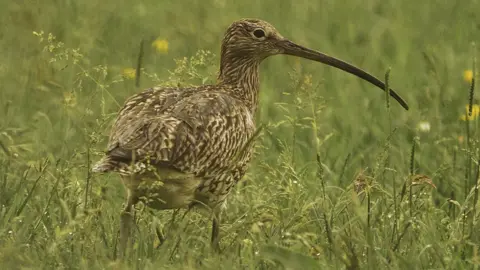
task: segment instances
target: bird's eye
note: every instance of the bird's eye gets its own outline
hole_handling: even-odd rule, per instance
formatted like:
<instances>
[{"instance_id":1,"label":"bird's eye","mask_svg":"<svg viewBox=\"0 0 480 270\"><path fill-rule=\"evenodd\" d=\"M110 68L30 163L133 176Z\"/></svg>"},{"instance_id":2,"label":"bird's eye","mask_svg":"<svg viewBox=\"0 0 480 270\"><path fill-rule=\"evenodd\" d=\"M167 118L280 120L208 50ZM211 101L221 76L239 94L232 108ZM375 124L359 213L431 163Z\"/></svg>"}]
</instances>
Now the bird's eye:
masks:
<instances>
[{"instance_id":1,"label":"bird's eye","mask_svg":"<svg viewBox=\"0 0 480 270\"><path fill-rule=\"evenodd\" d=\"M261 29L258 29L254 30L253 34L255 37L261 39L259 38L264 38L265 36L265 32Z\"/></svg>"}]
</instances>

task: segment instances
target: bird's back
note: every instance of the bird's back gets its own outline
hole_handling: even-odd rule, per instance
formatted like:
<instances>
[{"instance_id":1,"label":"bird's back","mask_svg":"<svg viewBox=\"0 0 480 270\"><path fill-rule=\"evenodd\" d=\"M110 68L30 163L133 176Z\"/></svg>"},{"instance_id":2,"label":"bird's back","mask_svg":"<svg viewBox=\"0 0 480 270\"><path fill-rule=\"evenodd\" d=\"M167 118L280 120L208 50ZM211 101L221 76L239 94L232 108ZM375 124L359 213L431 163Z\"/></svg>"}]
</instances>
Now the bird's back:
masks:
<instances>
[{"instance_id":1,"label":"bird's back","mask_svg":"<svg viewBox=\"0 0 480 270\"><path fill-rule=\"evenodd\" d=\"M245 173L251 154L251 148L245 148L255 129L253 116L247 106L240 100L230 95L223 87L214 85L189 88L153 88L134 95L126 101L112 127L105 157L94 166L94 171L101 172L116 171L127 177L134 175L137 182L150 166L156 170L169 173L164 182L171 178L175 178L175 185L188 185L188 190L195 189L196 199L208 204L215 203L224 199L232 187ZM175 187L168 187L170 191L183 188ZM172 172L177 173L175 177L170 176Z\"/></svg>"}]
</instances>

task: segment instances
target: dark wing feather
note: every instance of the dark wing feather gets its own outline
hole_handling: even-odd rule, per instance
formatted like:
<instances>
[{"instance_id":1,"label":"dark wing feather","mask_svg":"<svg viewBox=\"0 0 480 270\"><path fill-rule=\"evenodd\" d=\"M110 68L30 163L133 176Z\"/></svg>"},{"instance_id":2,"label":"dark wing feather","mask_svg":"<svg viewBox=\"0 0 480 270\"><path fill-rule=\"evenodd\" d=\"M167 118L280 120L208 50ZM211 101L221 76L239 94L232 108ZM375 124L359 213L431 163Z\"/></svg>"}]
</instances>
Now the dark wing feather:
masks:
<instances>
[{"instance_id":1,"label":"dark wing feather","mask_svg":"<svg viewBox=\"0 0 480 270\"><path fill-rule=\"evenodd\" d=\"M225 171L230 165L232 159L248 140L255 130L252 116L248 109L238 100L214 89L204 88L195 88L184 90L180 93L177 89L169 88L156 91L147 91L134 96L126 102L117 119L112 129L106 157L97 166L105 169L101 171L117 170L126 164L147 159L153 164L172 167L183 172L191 172L204 175ZM250 156L245 153L244 160Z\"/></svg>"}]
</instances>

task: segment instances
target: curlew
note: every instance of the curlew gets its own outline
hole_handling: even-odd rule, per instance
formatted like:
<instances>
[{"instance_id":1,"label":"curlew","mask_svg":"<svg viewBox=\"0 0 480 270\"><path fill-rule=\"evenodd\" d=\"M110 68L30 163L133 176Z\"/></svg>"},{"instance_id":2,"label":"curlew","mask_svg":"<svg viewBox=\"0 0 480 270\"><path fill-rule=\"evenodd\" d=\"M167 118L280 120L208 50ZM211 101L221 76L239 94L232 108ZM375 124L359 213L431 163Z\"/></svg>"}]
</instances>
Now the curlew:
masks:
<instances>
[{"instance_id":1,"label":"curlew","mask_svg":"<svg viewBox=\"0 0 480 270\"><path fill-rule=\"evenodd\" d=\"M154 209L168 209L189 208L196 205L203 206L212 211L213 216L211 242L213 247L218 247L220 215L229 192L245 174L252 156L253 148L250 140L255 133L255 115L258 105L259 89L259 65L267 57L280 54L290 55L312 60L337 68L357 76L384 90L386 85L374 76L350 64L322 53L300 46L285 38L269 23L256 19L242 19L232 23L226 31L221 48L220 70L217 84L185 88L173 87L154 87L134 95L127 99L112 127L105 156L93 168L93 172L115 172L120 174L128 192L127 201L121 215L120 234L120 251L124 252L128 241L133 220L133 206L140 201ZM408 111L408 104L391 89L389 94Z\"/></svg>"}]
</instances>

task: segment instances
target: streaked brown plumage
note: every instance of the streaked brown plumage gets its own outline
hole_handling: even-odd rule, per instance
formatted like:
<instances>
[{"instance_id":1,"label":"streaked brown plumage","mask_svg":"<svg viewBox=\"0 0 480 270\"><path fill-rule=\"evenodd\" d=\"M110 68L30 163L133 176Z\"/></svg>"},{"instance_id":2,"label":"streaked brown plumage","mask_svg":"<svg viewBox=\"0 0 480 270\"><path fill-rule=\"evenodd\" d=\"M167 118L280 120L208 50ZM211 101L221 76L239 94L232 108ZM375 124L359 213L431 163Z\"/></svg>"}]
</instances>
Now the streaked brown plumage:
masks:
<instances>
[{"instance_id":1,"label":"streaked brown plumage","mask_svg":"<svg viewBox=\"0 0 480 270\"><path fill-rule=\"evenodd\" d=\"M259 66L262 60L272 55L283 54L293 55L321 62L338 68L358 76L383 89L385 85L373 76L342 61L297 45L281 36L273 26L264 21L253 19L245 19L234 22L227 30L222 44L220 71L217 84L186 88L152 88L130 97L120 111L111 131L106 156L95 165L93 171L98 172L106 172L113 171L121 174L124 183L129 191L127 205L122 215L121 232L121 251L125 247L130 228L132 206L141 200L154 209L169 209L203 205L213 210L215 214L212 231L212 243L216 246L218 239L218 218L221 207L232 188L245 174L252 155L252 145L248 143L256 129L254 118L258 104L259 82ZM407 110L408 105L391 89L390 94Z\"/></svg>"}]
</instances>

